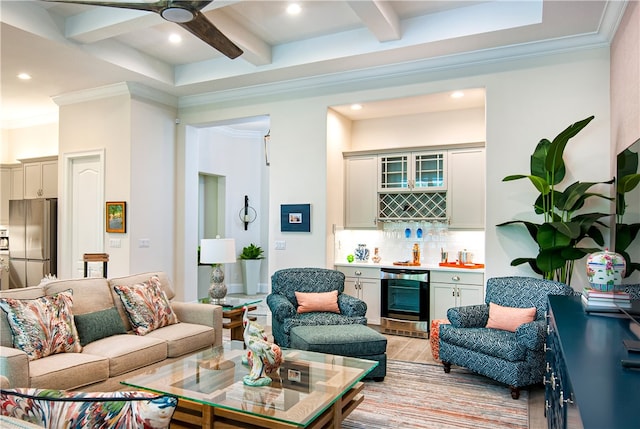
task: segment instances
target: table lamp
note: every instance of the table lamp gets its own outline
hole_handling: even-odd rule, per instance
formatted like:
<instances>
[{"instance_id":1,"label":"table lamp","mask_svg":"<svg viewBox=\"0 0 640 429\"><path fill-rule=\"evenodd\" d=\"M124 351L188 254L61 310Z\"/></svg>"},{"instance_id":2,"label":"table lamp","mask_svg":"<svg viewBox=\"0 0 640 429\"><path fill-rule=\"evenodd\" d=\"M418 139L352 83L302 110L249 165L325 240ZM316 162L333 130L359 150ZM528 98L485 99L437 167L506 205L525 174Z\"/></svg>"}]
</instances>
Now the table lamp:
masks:
<instances>
[{"instance_id":1,"label":"table lamp","mask_svg":"<svg viewBox=\"0 0 640 429\"><path fill-rule=\"evenodd\" d=\"M218 236L214 239L202 239L200 246L200 263L208 264L212 264L212 270L210 279L211 283L209 290L210 303L214 304L220 304L227 293L227 288L224 282L224 274L219 265L226 263L232 263L236 262L235 240L231 238L223 239Z\"/></svg>"}]
</instances>

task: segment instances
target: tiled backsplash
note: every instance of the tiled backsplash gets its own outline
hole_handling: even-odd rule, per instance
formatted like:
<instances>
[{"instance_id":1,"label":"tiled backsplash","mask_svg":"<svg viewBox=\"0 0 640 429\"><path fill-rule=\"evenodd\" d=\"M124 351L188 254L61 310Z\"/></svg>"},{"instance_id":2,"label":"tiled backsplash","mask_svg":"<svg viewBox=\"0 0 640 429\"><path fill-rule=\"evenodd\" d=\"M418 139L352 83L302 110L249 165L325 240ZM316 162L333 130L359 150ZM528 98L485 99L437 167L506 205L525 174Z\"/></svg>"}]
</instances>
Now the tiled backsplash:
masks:
<instances>
[{"instance_id":1,"label":"tiled backsplash","mask_svg":"<svg viewBox=\"0 0 640 429\"><path fill-rule=\"evenodd\" d=\"M485 237L485 231L471 231L449 230L442 225L430 223L412 222L403 222L392 224L385 224L383 230L369 230L337 229L335 235L335 261L347 261L348 254L353 254L358 244L365 244L370 252L370 257L374 255L374 250L377 246L383 262L408 261L412 259L412 248L415 243L419 244L421 251L421 263L427 265L437 265L440 261L440 253L441 249L449 253L448 262L455 262L459 251L466 250L473 253L473 263L484 263L485 259L484 251Z\"/></svg>"}]
</instances>

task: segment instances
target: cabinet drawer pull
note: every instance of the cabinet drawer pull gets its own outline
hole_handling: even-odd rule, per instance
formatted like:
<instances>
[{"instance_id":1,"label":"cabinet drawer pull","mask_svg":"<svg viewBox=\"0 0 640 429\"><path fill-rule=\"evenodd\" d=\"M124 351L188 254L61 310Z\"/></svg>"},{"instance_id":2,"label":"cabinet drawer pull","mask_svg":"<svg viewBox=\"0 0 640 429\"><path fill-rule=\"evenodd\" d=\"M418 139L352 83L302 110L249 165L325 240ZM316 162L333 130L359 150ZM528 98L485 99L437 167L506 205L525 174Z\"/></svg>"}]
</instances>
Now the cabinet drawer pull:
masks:
<instances>
[{"instance_id":1,"label":"cabinet drawer pull","mask_svg":"<svg viewBox=\"0 0 640 429\"><path fill-rule=\"evenodd\" d=\"M363 273L361 271L357 270L356 270L354 274L357 276L359 276Z\"/></svg>"},{"instance_id":2,"label":"cabinet drawer pull","mask_svg":"<svg viewBox=\"0 0 640 429\"><path fill-rule=\"evenodd\" d=\"M452 280L455 281L460 281L460 277L456 275L454 275L453 277L452 275Z\"/></svg>"}]
</instances>

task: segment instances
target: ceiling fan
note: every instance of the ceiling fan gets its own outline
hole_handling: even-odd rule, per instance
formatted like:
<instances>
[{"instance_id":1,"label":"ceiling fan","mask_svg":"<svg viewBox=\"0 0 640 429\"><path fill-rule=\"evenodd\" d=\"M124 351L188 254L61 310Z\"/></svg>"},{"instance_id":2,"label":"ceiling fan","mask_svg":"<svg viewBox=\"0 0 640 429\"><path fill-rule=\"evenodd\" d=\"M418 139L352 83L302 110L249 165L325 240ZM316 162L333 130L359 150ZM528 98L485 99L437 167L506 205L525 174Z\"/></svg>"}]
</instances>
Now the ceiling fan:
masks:
<instances>
[{"instance_id":1,"label":"ceiling fan","mask_svg":"<svg viewBox=\"0 0 640 429\"><path fill-rule=\"evenodd\" d=\"M202 1L192 0L188 1L168 0L163 0L152 2L118 2L82 0L78 1L72 0L43 0L51 2L70 3L121 8L155 12L168 21L176 23L231 59L236 58L244 52L222 33L201 11L206 6L214 0Z\"/></svg>"}]
</instances>

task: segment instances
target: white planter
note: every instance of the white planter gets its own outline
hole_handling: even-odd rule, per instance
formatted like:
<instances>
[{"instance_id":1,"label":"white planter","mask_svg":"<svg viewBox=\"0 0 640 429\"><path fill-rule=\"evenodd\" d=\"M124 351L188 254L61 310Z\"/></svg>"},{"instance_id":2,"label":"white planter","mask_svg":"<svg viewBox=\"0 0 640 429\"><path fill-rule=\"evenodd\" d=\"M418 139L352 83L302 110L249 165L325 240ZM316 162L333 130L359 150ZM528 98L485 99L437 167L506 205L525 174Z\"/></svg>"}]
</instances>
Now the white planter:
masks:
<instances>
[{"instance_id":1,"label":"white planter","mask_svg":"<svg viewBox=\"0 0 640 429\"><path fill-rule=\"evenodd\" d=\"M258 289L258 285L260 277L260 267L261 259L245 259L241 260L242 266L242 272L244 284L244 290L245 294L249 295L253 295L257 294Z\"/></svg>"}]
</instances>

